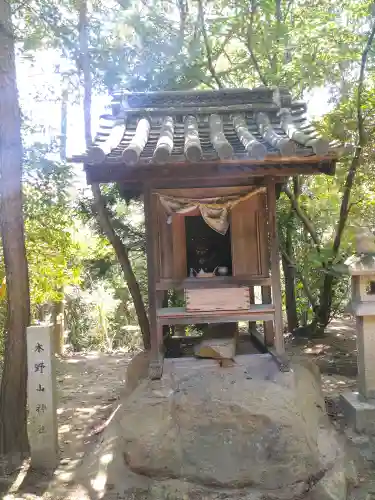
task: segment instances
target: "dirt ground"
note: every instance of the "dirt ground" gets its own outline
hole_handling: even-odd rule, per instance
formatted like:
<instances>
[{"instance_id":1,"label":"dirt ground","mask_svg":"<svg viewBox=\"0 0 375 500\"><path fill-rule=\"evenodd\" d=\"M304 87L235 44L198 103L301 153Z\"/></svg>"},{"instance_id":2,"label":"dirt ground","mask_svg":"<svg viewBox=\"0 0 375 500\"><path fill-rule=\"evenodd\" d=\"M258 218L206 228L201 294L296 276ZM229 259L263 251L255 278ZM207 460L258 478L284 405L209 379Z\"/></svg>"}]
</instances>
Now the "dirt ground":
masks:
<instances>
[{"instance_id":1,"label":"dirt ground","mask_svg":"<svg viewBox=\"0 0 375 500\"><path fill-rule=\"evenodd\" d=\"M121 352L109 354L91 352L86 354L75 353L58 360L57 369L59 446L61 457L59 467L51 474L42 474L29 469L27 462L24 468L16 472L10 477L0 477L0 492L2 500L28 499L27 500L64 498L64 492L74 479L74 473L84 456L99 438L102 427L115 409L125 383L126 369L131 357L128 353Z\"/></svg>"},{"instance_id":2,"label":"dirt ground","mask_svg":"<svg viewBox=\"0 0 375 500\"><path fill-rule=\"evenodd\" d=\"M313 359L320 369L322 376L322 388L325 396L334 398L344 391L353 390L356 386L357 364L357 356L355 326L352 320L348 318L332 321L327 331L327 335L322 338L316 338L312 341L295 338L290 340L286 339L286 346L289 357L293 360L297 361L302 358Z\"/></svg>"},{"instance_id":3,"label":"dirt ground","mask_svg":"<svg viewBox=\"0 0 375 500\"><path fill-rule=\"evenodd\" d=\"M131 357L128 353L119 352L111 354L98 353L74 354L58 360L58 409L59 441L61 456L59 467L52 474L44 474L31 470L28 464L10 476L0 478L0 494L3 500L25 499L30 500L67 499L66 491L74 481L75 471L83 458L100 438L101 431L107 420L115 410L124 387L126 369ZM287 340L287 349L291 359L313 358L321 369L323 391L328 400L328 407L336 426L340 429L340 413L336 406L338 395L345 390L353 390L356 386L356 340L353 324L348 318L331 323L327 337L310 341L298 339ZM373 464L367 463L359 472L359 487L355 489L351 500L375 500L375 468L373 474Z\"/></svg>"}]
</instances>

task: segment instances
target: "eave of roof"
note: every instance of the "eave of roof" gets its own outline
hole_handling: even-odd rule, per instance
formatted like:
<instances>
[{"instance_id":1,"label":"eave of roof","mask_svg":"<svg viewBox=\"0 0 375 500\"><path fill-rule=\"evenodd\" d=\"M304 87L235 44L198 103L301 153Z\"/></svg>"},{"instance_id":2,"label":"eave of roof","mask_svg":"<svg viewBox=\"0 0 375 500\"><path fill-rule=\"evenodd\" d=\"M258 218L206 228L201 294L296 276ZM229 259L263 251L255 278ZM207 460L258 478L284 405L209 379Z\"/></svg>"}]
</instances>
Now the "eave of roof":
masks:
<instances>
[{"instance_id":1,"label":"eave of roof","mask_svg":"<svg viewBox=\"0 0 375 500\"><path fill-rule=\"evenodd\" d=\"M290 93L282 89L259 88L254 90L244 89L230 89L214 91L205 91L137 93L119 93L113 95L112 114L101 116L101 126L93 145L85 154L73 157L72 161L85 163L87 172L94 167L97 172L99 168L107 169L114 165L121 165L121 170L128 169L128 174L134 171L134 166L160 168L173 166L179 169L185 165L199 164L203 168L213 164L219 164L255 167L303 165L334 163L338 156L337 146L320 137L306 116L306 104L299 101L292 101Z\"/></svg>"},{"instance_id":2,"label":"eave of roof","mask_svg":"<svg viewBox=\"0 0 375 500\"><path fill-rule=\"evenodd\" d=\"M316 175L320 174L333 175L335 171L336 159L332 157L314 157L295 159L288 159L299 161L286 161L287 159L267 159L262 162L247 160L242 161L209 162L170 164L156 167L151 164L138 165L130 167L120 162L107 162L103 164L84 165L88 184L118 182L130 185L141 185L146 182L159 185L159 187L177 183L181 181L195 183L198 187L200 182L218 185L224 181L239 182L245 181L252 177L262 177L267 176L280 177L286 177L294 175Z\"/></svg>"}]
</instances>

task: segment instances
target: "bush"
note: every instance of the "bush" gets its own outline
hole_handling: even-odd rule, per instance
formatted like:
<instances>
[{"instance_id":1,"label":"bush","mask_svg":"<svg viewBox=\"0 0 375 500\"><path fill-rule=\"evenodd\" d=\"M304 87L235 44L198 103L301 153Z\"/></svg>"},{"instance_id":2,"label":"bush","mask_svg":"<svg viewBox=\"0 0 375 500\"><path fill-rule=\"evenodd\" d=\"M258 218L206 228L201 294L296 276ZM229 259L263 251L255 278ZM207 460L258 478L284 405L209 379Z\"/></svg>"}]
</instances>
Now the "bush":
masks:
<instances>
[{"instance_id":1,"label":"bush","mask_svg":"<svg viewBox=\"0 0 375 500\"><path fill-rule=\"evenodd\" d=\"M131 351L137 349L142 346L142 337L137 322L135 311L127 287L117 289L110 287L106 281L94 283L90 289L83 290L77 287L70 288L66 295L66 307L65 312L68 342L75 351L88 350L92 349L110 351L117 348L121 348Z\"/></svg>"}]
</instances>

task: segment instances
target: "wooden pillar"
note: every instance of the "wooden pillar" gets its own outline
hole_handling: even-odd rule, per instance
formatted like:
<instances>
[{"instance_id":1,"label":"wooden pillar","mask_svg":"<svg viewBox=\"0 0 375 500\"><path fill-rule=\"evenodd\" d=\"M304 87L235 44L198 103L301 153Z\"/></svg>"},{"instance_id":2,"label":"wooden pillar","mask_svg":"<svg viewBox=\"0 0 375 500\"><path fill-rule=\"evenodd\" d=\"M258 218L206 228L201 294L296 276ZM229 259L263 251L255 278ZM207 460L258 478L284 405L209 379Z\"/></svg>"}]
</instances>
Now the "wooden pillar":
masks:
<instances>
[{"instance_id":1,"label":"wooden pillar","mask_svg":"<svg viewBox=\"0 0 375 500\"><path fill-rule=\"evenodd\" d=\"M158 236L157 231L157 207L150 187L146 186L144 190L144 208L145 218L146 240L147 265L148 279L149 316L151 341L151 353L149 371L149 377L153 379L160 379L163 371L163 336L162 327L157 320L157 308L161 306L162 295L158 294L156 290L157 270L157 240Z\"/></svg>"},{"instance_id":2,"label":"wooden pillar","mask_svg":"<svg viewBox=\"0 0 375 500\"><path fill-rule=\"evenodd\" d=\"M249 333L251 334L256 333L257 329L256 322L254 321L250 321L248 324ZM254 287L249 287L250 303L251 304L255 304L255 298Z\"/></svg>"},{"instance_id":3,"label":"wooden pillar","mask_svg":"<svg viewBox=\"0 0 375 500\"><path fill-rule=\"evenodd\" d=\"M274 322L275 334L275 345L276 353L281 355L285 352L283 332L282 309L281 289L280 270L279 247L276 218L276 201L275 182L273 178L270 178L267 183L267 198L268 218L271 264L271 272L272 294L273 302L275 309L275 318Z\"/></svg>"},{"instance_id":4,"label":"wooden pillar","mask_svg":"<svg viewBox=\"0 0 375 500\"><path fill-rule=\"evenodd\" d=\"M273 346L275 342L275 330L273 321L263 321L264 333L264 342L267 347ZM272 294L270 286L262 286L261 289L262 300L262 304L272 304Z\"/></svg>"}]
</instances>

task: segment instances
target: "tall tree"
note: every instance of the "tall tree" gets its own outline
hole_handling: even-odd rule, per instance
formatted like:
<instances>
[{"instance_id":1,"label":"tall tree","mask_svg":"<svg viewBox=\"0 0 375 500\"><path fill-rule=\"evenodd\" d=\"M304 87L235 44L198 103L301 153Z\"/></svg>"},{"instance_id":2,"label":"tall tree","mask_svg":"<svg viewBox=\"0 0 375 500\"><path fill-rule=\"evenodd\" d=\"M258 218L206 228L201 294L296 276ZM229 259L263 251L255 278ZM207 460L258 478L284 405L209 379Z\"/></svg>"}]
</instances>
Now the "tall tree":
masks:
<instances>
[{"instance_id":1,"label":"tall tree","mask_svg":"<svg viewBox=\"0 0 375 500\"><path fill-rule=\"evenodd\" d=\"M150 326L139 285L133 271L129 258L127 249L121 239L117 234L113 226L110 215L101 192L99 185L92 185L92 192L94 200L94 209L100 228L112 245L120 264L132 298L137 315L141 331L145 350L150 348ZM92 80L89 47L89 30L88 7L87 0L81 0L79 4L79 57L77 64L80 72L83 76L84 95L83 100L84 124L86 148L88 148L92 145L91 124Z\"/></svg>"},{"instance_id":2,"label":"tall tree","mask_svg":"<svg viewBox=\"0 0 375 500\"><path fill-rule=\"evenodd\" d=\"M320 302L314 319L316 323L318 331L324 330L330 320L331 315L332 303L333 285L337 279L331 267L336 263L338 257L342 239L351 208L350 201L353 187L358 170L361 164L364 149L367 143L364 111L365 107L364 102L364 97L366 70L369 54L373 45L375 34L375 18L370 21L372 22L368 36L364 49L361 56L358 83L356 93L356 103L355 107L357 126L357 138L356 145L345 180L340 208L339 220L338 220L332 245L331 254L327 263L328 272L325 274L320 292Z\"/></svg>"},{"instance_id":3,"label":"tall tree","mask_svg":"<svg viewBox=\"0 0 375 500\"><path fill-rule=\"evenodd\" d=\"M293 249L293 240L292 240L294 228L294 210L290 208L287 218L284 231L281 231L281 226L279 229L282 234L280 241L284 248L281 248L282 266L284 275L285 295L286 312L287 318L288 331L293 332L299 325L297 310L296 291L296 274L292 259L294 254Z\"/></svg>"},{"instance_id":4,"label":"tall tree","mask_svg":"<svg viewBox=\"0 0 375 500\"><path fill-rule=\"evenodd\" d=\"M64 288L60 287L60 295L59 300L53 302L53 310L54 340L54 350L56 354L61 355L64 349L64 334L65 330L64 325L65 311ZM66 162L67 153L66 149L67 143L67 129L68 107L68 100L69 96L68 89L68 76L63 74L61 81L62 90L61 95L61 106L60 129L60 159L62 162Z\"/></svg>"},{"instance_id":5,"label":"tall tree","mask_svg":"<svg viewBox=\"0 0 375 500\"><path fill-rule=\"evenodd\" d=\"M16 81L14 38L11 18L10 3L6 0L0 0L0 116L0 192L1 201L0 210L0 224L7 283L7 304L8 308L6 329L4 365L1 383L0 398L0 454L13 460L19 458L28 451L26 400L27 374L26 331L29 321L30 308L28 274L25 246L22 199L22 151L20 114Z\"/></svg>"}]
</instances>

